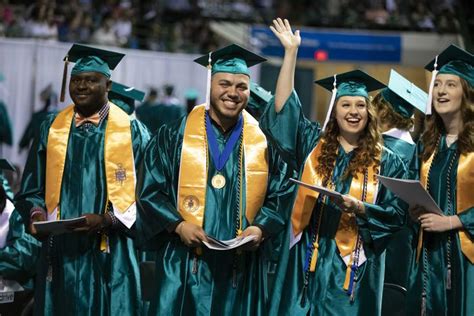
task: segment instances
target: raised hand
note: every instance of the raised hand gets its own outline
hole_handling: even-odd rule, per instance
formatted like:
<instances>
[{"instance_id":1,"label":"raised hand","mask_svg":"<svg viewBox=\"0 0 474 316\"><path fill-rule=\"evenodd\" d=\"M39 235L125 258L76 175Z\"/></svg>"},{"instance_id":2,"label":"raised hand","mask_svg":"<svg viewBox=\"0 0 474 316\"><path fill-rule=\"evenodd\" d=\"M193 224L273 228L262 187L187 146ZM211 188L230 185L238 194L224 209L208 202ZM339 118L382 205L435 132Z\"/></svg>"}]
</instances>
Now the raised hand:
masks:
<instances>
[{"instance_id":1,"label":"raised hand","mask_svg":"<svg viewBox=\"0 0 474 316\"><path fill-rule=\"evenodd\" d=\"M278 19L273 20L273 26L270 26L270 28L275 35L280 41L282 45L285 49L297 49L301 43L301 39L299 30L296 30L293 34L289 21L286 19L282 20L281 18L276 18Z\"/></svg>"}]
</instances>

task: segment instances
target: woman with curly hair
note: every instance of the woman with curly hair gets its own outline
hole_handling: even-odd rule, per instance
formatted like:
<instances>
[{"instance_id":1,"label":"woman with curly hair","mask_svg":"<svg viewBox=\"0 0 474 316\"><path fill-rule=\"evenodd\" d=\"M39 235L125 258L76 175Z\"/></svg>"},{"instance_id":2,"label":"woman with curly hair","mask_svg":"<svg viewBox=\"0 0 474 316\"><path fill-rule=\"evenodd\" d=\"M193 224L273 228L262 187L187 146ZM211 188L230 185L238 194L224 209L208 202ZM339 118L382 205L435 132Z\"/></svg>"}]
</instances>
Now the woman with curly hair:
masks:
<instances>
[{"instance_id":1,"label":"woman with curly hair","mask_svg":"<svg viewBox=\"0 0 474 316\"><path fill-rule=\"evenodd\" d=\"M414 251L408 287L408 315L474 315L474 121L474 55L452 45L426 66L426 70L434 70L428 107L432 107L432 115L426 117L424 131L410 166L410 173L424 185L441 210L441 214L418 207L410 209L414 234L413 247Z\"/></svg>"},{"instance_id":2,"label":"woman with curly hair","mask_svg":"<svg viewBox=\"0 0 474 316\"><path fill-rule=\"evenodd\" d=\"M284 47L285 53L277 84L275 98L271 101L261 120L261 128L278 148L282 156L293 169L297 171L301 181L328 187L342 194L342 198L329 201L322 195L301 186L297 188L291 219L288 229L288 243L279 263L275 285L270 305L270 315L380 315L384 269L385 245L390 234L404 224L404 213L398 200L383 187L378 186L376 174L394 177L404 177L405 169L400 158L383 148L374 110L368 98L368 92L385 87L381 83L359 70L320 80L317 83L328 89L333 89L333 100L322 132L318 123L312 123L304 117L299 100L293 89L297 51L301 41L298 30L294 34L287 20L276 19L271 28Z\"/></svg>"}]
</instances>

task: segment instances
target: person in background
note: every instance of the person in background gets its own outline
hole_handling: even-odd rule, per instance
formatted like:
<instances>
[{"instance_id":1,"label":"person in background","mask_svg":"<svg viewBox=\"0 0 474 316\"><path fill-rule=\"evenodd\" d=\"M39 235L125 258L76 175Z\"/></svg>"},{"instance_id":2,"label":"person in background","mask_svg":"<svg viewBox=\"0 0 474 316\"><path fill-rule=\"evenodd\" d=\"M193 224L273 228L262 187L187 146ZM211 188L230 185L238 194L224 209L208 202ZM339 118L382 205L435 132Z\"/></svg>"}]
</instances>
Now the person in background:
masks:
<instances>
[{"instance_id":1,"label":"person in background","mask_svg":"<svg viewBox=\"0 0 474 316\"><path fill-rule=\"evenodd\" d=\"M49 116L57 113L58 97L56 93L52 90L52 84L50 84L42 90L40 94L40 99L44 106L38 111L33 114L20 140L19 145L19 153L25 149L29 149L31 143L33 139L39 135L41 125Z\"/></svg>"},{"instance_id":2,"label":"person in background","mask_svg":"<svg viewBox=\"0 0 474 316\"><path fill-rule=\"evenodd\" d=\"M128 114L130 115L134 114L135 110L135 101L142 102L145 95L145 93L133 87L129 87L125 85L116 82L112 82L111 89L108 94L108 99Z\"/></svg>"},{"instance_id":3,"label":"person in background","mask_svg":"<svg viewBox=\"0 0 474 316\"><path fill-rule=\"evenodd\" d=\"M384 89L375 96L372 102L375 106L379 125L381 129L384 145L402 158L403 162L407 164L411 161L415 148L415 144L409 132L413 129L414 120L413 118L415 110L424 112L428 95L422 90L392 69L390 76L388 87Z\"/></svg>"},{"instance_id":4,"label":"person in background","mask_svg":"<svg viewBox=\"0 0 474 316\"><path fill-rule=\"evenodd\" d=\"M275 97L268 105L260 121L261 128L274 144L289 167L297 171L299 181L326 187L339 193L338 197L330 199L302 186L296 187L291 221L287 227L287 241L277 269L277 276L270 305L269 315L381 315L381 307L384 271L385 247L392 233L404 225L404 210L398 199L383 186L379 186L376 174L399 178L405 176L405 168L400 158L382 146L381 135L378 130L375 110L369 100L368 92L384 88L383 84L360 70L356 70L321 79L315 82L333 93L323 128L317 123L310 122L304 115L297 95L293 88L297 53L302 40L298 30L293 34L289 21L278 19L274 20L271 29L284 48L285 53L277 83Z\"/></svg>"},{"instance_id":5,"label":"person in background","mask_svg":"<svg viewBox=\"0 0 474 316\"><path fill-rule=\"evenodd\" d=\"M433 72L426 112L425 127L409 169L413 179L419 179L439 207L442 213L417 207L410 209L411 225L413 237L407 300L408 315L474 315L474 196L473 192L474 178L474 55L451 44L424 68Z\"/></svg>"},{"instance_id":6,"label":"person in background","mask_svg":"<svg viewBox=\"0 0 474 316\"><path fill-rule=\"evenodd\" d=\"M151 88L146 99L136 110L136 115L137 119L141 121L149 130L151 132L156 131L158 127L160 119L158 118L159 112L157 108L158 106L158 90L154 88Z\"/></svg>"},{"instance_id":7,"label":"person in background","mask_svg":"<svg viewBox=\"0 0 474 316\"><path fill-rule=\"evenodd\" d=\"M2 144L5 144L11 146L13 142L13 136L11 122L6 106L5 101L0 99L0 151L1 149ZM0 72L0 83L4 82L5 78Z\"/></svg>"},{"instance_id":8,"label":"person in background","mask_svg":"<svg viewBox=\"0 0 474 316\"><path fill-rule=\"evenodd\" d=\"M136 174L148 141L148 132L144 126L108 100L107 95L111 85L111 72L125 55L82 45L74 44L67 54L64 75L67 75L67 62L75 62L70 78L69 91L73 103L57 114L50 117L42 124L39 135L35 139L29 153L20 190L16 197L16 205L31 234L43 239L35 287L35 314L42 315L141 315L141 301L137 254L133 238L133 231L136 218L135 186ZM68 227L69 233L44 236L38 234L33 223L82 217L82 221ZM67 84L63 76L63 90ZM64 90L61 94L63 100Z\"/></svg>"},{"instance_id":9,"label":"person in background","mask_svg":"<svg viewBox=\"0 0 474 316\"><path fill-rule=\"evenodd\" d=\"M186 101L186 109L188 115L197 104L197 102L199 95L198 91L194 89L187 89L184 96Z\"/></svg>"},{"instance_id":10,"label":"person in background","mask_svg":"<svg viewBox=\"0 0 474 316\"><path fill-rule=\"evenodd\" d=\"M251 81L250 93L250 97L247 109L252 116L259 120L269 101L272 99L273 95L268 91L263 88L256 83Z\"/></svg>"},{"instance_id":11,"label":"person in background","mask_svg":"<svg viewBox=\"0 0 474 316\"><path fill-rule=\"evenodd\" d=\"M384 146L391 150L401 158L406 166L412 159L415 148L415 145L409 132L413 127L413 118L415 110L424 114L428 95L415 85L392 69L391 72L388 87L382 90L375 96L372 102L375 107L379 122L381 128ZM396 284L406 289L407 286L409 263L411 259L411 235L409 227L405 226L398 232L394 234L387 247L385 266L385 278L384 283Z\"/></svg>"},{"instance_id":12,"label":"person in background","mask_svg":"<svg viewBox=\"0 0 474 316\"><path fill-rule=\"evenodd\" d=\"M19 314L32 298L33 282L33 278L36 272L36 265L41 247L41 243L32 236L26 232L24 223L20 215L14 206L13 199L8 193L10 190L8 183L0 184L0 293L11 292L15 292L14 298L12 302L8 303L4 295L0 309L0 313L7 315ZM11 163L5 159L0 159L0 170L15 170Z\"/></svg>"}]
</instances>

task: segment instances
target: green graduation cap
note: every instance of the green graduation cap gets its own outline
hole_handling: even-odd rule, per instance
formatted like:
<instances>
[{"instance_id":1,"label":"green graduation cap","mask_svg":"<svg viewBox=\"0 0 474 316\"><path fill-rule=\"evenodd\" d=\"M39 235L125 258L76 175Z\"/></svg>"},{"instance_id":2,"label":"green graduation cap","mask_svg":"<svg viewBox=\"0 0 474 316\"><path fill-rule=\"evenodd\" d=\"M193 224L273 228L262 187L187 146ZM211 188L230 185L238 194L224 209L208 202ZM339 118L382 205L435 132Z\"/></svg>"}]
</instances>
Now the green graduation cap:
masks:
<instances>
[{"instance_id":1,"label":"green graduation cap","mask_svg":"<svg viewBox=\"0 0 474 316\"><path fill-rule=\"evenodd\" d=\"M65 93L67 70L68 61L76 63L71 72L71 76L85 72L97 72L102 74L108 78L111 76L111 70L114 70L115 68L125 55L124 54L100 49L93 47L77 44L73 44L64 59L65 63L63 75L63 79L60 99L63 103Z\"/></svg>"},{"instance_id":2,"label":"green graduation cap","mask_svg":"<svg viewBox=\"0 0 474 316\"><path fill-rule=\"evenodd\" d=\"M425 66L426 70L432 71L436 69L441 74L453 74L458 76L464 79L474 88L474 55L462 49L455 45L451 45L443 51L436 57Z\"/></svg>"},{"instance_id":3,"label":"green graduation cap","mask_svg":"<svg viewBox=\"0 0 474 316\"><path fill-rule=\"evenodd\" d=\"M401 115L406 118L412 117L415 108L424 113L425 111L428 94L394 70L392 68L390 76L388 87L382 90L381 94L386 101L390 103L394 110Z\"/></svg>"},{"instance_id":4,"label":"green graduation cap","mask_svg":"<svg viewBox=\"0 0 474 316\"><path fill-rule=\"evenodd\" d=\"M250 82L250 98L247 106L252 109L258 111L259 111L266 106L273 96L270 92L266 90L254 82Z\"/></svg>"},{"instance_id":5,"label":"green graduation cap","mask_svg":"<svg viewBox=\"0 0 474 316\"><path fill-rule=\"evenodd\" d=\"M206 96L206 109L208 110L210 106L210 86L211 76L220 72L236 74L242 74L250 76L250 72L248 68L265 61L266 59L250 51L235 44L230 45L200 57L194 60L197 63L207 68L208 70Z\"/></svg>"},{"instance_id":6,"label":"green graduation cap","mask_svg":"<svg viewBox=\"0 0 474 316\"><path fill-rule=\"evenodd\" d=\"M111 89L108 94L108 99L114 103L121 108L130 115L132 114L135 108L135 101L143 101L145 94L145 92L139 90L116 82L112 82Z\"/></svg>"},{"instance_id":7,"label":"green graduation cap","mask_svg":"<svg viewBox=\"0 0 474 316\"><path fill-rule=\"evenodd\" d=\"M194 60L197 63L205 67L211 64L212 68L212 74L219 72L223 72L237 74L244 74L250 76L248 68L265 61L266 59L242 47L235 44L230 45L200 57Z\"/></svg>"},{"instance_id":8,"label":"green graduation cap","mask_svg":"<svg viewBox=\"0 0 474 316\"><path fill-rule=\"evenodd\" d=\"M195 89L191 88L191 89L186 90L184 96L186 100L194 100L198 98L199 96L199 92Z\"/></svg>"},{"instance_id":9,"label":"green graduation cap","mask_svg":"<svg viewBox=\"0 0 474 316\"><path fill-rule=\"evenodd\" d=\"M381 89L386 87L385 85L362 70L354 70L318 80L314 81L317 84L332 92L332 95L325 121L323 127L323 131L326 127L328 122L336 99L343 96L361 96L367 98L369 97L368 93L375 90Z\"/></svg>"},{"instance_id":10,"label":"green graduation cap","mask_svg":"<svg viewBox=\"0 0 474 316\"><path fill-rule=\"evenodd\" d=\"M15 167L11 164L11 162L6 159L0 159L0 170L6 170L15 171Z\"/></svg>"},{"instance_id":11,"label":"green graduation cap","mask_svg":"<svg viewBox=\"0 0 474 316\"><path fill-rule=\"evenodd\" d=\"M444 50L425 66L426 70L432 71L432 77L430 83L426 109L426 115L431 115L432 91L433 93L434 82L438 73L443 74L449 74L456 75L466 80L471 87L474 87L474 55L462 49L455 45L451 45Z\"/></svg>"}]
</instances>

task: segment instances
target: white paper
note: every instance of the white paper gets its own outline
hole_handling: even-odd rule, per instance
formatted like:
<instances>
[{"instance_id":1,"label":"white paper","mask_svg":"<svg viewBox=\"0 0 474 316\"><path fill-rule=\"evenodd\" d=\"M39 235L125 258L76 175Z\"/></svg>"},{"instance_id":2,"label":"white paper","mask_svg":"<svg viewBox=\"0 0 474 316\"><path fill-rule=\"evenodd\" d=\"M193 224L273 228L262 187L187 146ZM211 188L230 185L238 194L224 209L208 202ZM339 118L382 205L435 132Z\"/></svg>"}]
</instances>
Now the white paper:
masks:
<instances>
[{"instance_id":1,"label":"white paper","mask_svg":"<svg viewBox=\"0 0 474 316\"><path fill-rule=\"evenodd\" d=\"M443 214L439 207L430 195L425 189L421 183L417 180L411 180L390 178L378 175L377 176L380 182L396 195L403 200L409 204L410 208L417 206L421 206L428 212Z\"/></svg>"},{"instance_id":2,"label":"white paper","mask_svg":"<svg viewBox=\"0 0 474 316\"><path fill-rule=\"evenodd\" d=\"M320 193L321 194L326 195L333 198L342 200L344 196L340 193L336 191L328 189L328 188L312 184L310 184L297 180L293 178L290 178L290 182L291 181L297 184L305 187L312 190Z\"/></svg>"},{"instance_id":3,"label":"white paper","mask_svg":"<svg viewBox=\"0 0 474 316\"><path fill-rule=\"evenodd\" d=\"M207 242L203 241L204 245L205 245L210 249L223 251L228 250L234 249L242 246L258 238L258 236L254 235L250 235L243 238L238 237L230 240L222 241L209 236L208 237L209 242Z\"/></svg>"},{"instance_id":4,"label":"white paper","mask_svg":"<svg viewBox=\"0 0 474 316\"><path fill-rule=\"evenodd\" d=\"M43 234L50 234L57 235L65 233L69 233L72 232L71 225L74 224L78 225L86 222L86 217L82 216L77 218L61 220L49 221L41 221L33 223L34 226L38 233Z\"/></svg>"}]
</instances>

